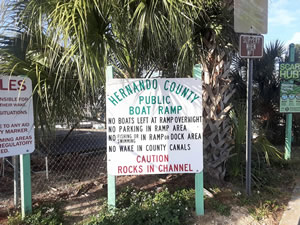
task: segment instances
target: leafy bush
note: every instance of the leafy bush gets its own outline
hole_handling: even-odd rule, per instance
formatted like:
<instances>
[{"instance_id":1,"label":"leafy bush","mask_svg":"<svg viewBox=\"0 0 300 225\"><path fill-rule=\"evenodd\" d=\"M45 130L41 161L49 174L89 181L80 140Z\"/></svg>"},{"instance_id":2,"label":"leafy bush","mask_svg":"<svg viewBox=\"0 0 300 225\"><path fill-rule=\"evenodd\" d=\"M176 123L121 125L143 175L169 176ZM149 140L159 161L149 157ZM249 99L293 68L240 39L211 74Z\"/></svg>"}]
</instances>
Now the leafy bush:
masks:
<instances>
[{"instance_id":1,"label":"leafy bush","mask_svg":"<svg viewBox=\"0 0 300 225\"><path fill-rule=\"evenodd\" d=\"M63 224L63 212L62 212L60 207L58 204L50 203L46 203L34 208L32 214L27 216L22 220L21 215L18 211L15 215L8 217L8 225L56 225Z\"/></svg>"},{"instance_id":2,"label":"leafy bush","mask_svg":"<svg viewBox=\"0 0 300 225\"><path fill-rule=\"evenodd\" d=\"M187 219L191 216L190 213L194 207L194 197L195 193L194 190L181 190L171 194L167 188L164 188L161 192L157 193L144 191L137 191L132 188L128 188L120 194L117 200L117 208L113 211L107 210L107 206L105 206L98 216L95 217L87 224L92 225L120 225L124 224L129 225L137 225L141 224L146 225L181 225L186 223Z\"/></svg>"},{"instance_id":3,"label":"leafy bush","mask_svg":"<svg viewBox=\"0 0 300 225\"><path fill-rule=\"evenodd\" d=\"M257 137L252 141L252 172L251 176L254 184L257 188L269 183L272 178L274 177L270 169L271 163L275 162L282 159L283 153L270 143L265 134L263 129L256 125L254 130ZM234 143L232 152L232 156L228 162L228 174L230 178L237 179L235 178L241 179L244 183L244 177L246 165L246 125L246 109L244 104L241 103L236 105L234 109L230 113L230 117L232 122L233 128Z\"/></svg>"},{"instance_id":4,"label":"leafy bush","mask_svg":"<svg viewBox=\"0 0 300 225\"><path fill-rule=\"evenodd\" d=\"M231 212L230 213L231 209L231 206L230 206L226 204L224 204L220 201L214 198L209 198L211 199L207 199L207 203L209 207L213 209L217 212L224 216L230 216Z\"/></svg>"}]
</instances>

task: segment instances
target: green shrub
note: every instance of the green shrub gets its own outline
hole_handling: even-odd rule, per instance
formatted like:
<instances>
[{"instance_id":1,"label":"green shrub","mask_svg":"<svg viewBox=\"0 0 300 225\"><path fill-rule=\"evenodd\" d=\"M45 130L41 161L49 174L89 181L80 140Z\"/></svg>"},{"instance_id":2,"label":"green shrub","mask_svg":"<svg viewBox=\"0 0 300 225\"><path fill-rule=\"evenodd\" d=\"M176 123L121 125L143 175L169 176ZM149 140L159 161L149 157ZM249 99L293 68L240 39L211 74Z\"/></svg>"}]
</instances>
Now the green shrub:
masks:
<instances>
[{"instance_id":1,"label":"green shrub","mask_svg":"<svg viewBox=\"0 0 300 225\"><path fill-rule=\"evenodd\" d=\"M271 182L269 181L274 178L273 171L269 169L271 168L271 163L277 163L283 159L283 153L278 149L270 143L266 136L265 131L260 127L256 124L256 130L255 132L257 136L252 143L252 166L251 175L252 181L256 188L259 188ZM246 106L242 103L238 103L235 107L230 113L230 116L233 127L233 132L232 130L234 141L233 148L231 152L232 156L228 161L227 168L227 176L231 181L240 182L244 183L245 182L246 154L246 110Z\"/></svg>"},{"instance_id":2,"label":"green shrub","mask_svg":"<svg viewBox=\"0 0 300 225\"><path fill-rule=\"evenodd\" d=\"M254 207L249 209L250 214L258 221L259 221L265 218L275 212L282 209L283 208L282 204L275 200L267 200L265 201L261 201L259 205L260 206Z\"/></svg>"},{"instance_id":3,"label":"green shrub","mask_svg":"<svg viewBox=\"0 0 300 225\"><path fill-rule=\"evenodd\" d=\"M97 217L95 217L87 224L92 225L137 225L141 224L146 225L181 225L186 223L187 219L191 216L190 213L193 209L194 205L194 190L181 190L171 194L166 188L158 193L143 191L137 191L131 188L128 188L120 194L117 200L117 209L112 212L108 211L106 205Z\"/></svg>"},{"instance_id":4,"label":"green shrub","mask_svg":"<svg viewBox=\"0 0 300 225\"><path fill-rule=\"evenodd\" d=\"M231 206L227 205L226 205L218 200L213 198L209 198L211 199L207 199L207 203L210 208L214 209L214 210L222 215L226 216L230 216L231 212L230 213L231 209Z\"/></svg>"},{"instance_id":5,"label":"green shrub","mask_svg":"<svg viewBox=\"0 0 300 225\"><path fill-rule=\"evenodd\" d=\"M17 212L13 215L9 215L8 218L8 222L7 220L8 225L18 225L23 224L23 222L21 214L18 212Z\"/></svg>"},{"instance_id":6,"label":"green shrub","mask_svg":"<svg viewBox=\"0 0 300 225\"><path fill-rule=\"evenodd\" d=\"M28 215L22 220L20 213L18 212L14 215L8 217L8 225L58 225L63 224L63 213L60 206L58 204L50 203L46 203L34 208L32 214Z\"/></svg>"}]
</instances>

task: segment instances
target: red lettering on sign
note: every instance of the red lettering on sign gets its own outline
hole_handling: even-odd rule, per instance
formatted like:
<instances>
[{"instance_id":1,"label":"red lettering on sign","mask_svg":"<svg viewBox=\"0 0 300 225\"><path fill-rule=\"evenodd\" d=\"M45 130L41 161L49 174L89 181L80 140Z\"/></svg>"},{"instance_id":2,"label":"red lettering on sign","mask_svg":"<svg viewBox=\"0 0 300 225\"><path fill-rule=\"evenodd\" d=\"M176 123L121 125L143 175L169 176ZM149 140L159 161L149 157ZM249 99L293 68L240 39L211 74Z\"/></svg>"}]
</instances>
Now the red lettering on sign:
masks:
<instances>
[{"instance_id":1,"label":"red lettering on sign","mask_svg":"<svg viewBox=\"0 0 300 225\"><path fill-rule=\"evenodd\" d=\"M8 149L0 149L0 153L8 153Z\"/></svg>"},{"instance_id":2,"label":"red lettering on sign","mask_svg":"<svg viewBox=\"0 0 300 225\"><path fill-rule=\"evenodd\" d=\"M159 165L158 168L159 172L167 173L168 172L191 172L193 171L191 167L191 164L168 164L164 165Z\"/></svg>"},{"instance_id":3,"label":"red lettering on sign","mask_svg":"<svg viewBox=\"0 0 300 225\"><path fill-rule=\"evenodd\" d=\"M23 80L9 80L7 84L6 85L2 79L0 79L0 90L17 91L22 90L20 91L25 91L27 88L25 84L25 81Z\"/></svg>"},{"instance_id":4,"label":"red lettering on sign","mask_svg":"<svg viewBox=\"0 0 300 225\"><path fill-rule=\"evenodd\" d=\"M3 81L4 80L0 79L0 90L7 90L9 89L4 87Z\"/></svg>"},{"instance_id":5,"label":"red lettering on sign","mask_svg":"<svg viewBox=\"0 0 300 225\"><path fill-rule=\"evenodd\" d=\"M137 163L145 163L162 162L168 162L169 160L168 155L141 155L143 156L138 155L136 158Z\"/></svg>"},{"instance_id":6,"label":"red lettering on sign","mask_svg":"<svg viewBox=\"0 0 300 225\"><path fill-rule=\"evenodd\" d=\"M26 88L25 81L21 80L19 80L18 83L19 87L20 85L21 91L25 91L27 87Z\"/></svg>"},{"instance_id":7,"label":"red lettering on sign","mask_svg":"<svg viewBox=\"0 0 300 225\"><path fill-rule=\"evenodd\" d=\"M9 80L9 90L18 90L16 87L16 80Z\"/></svg>"},{"instance_id":8,"label":"red lettering on sign","mask_svg":"<svg viewBox=\"0 0 300 225\"><path fill-rule=\"evenodd\" d=\"M118 174L134 174L141 173L143 172L143 168L142 165L136 166L138 165L133 165L129 166L118 166Z\"/></svg>"}]
</instances>

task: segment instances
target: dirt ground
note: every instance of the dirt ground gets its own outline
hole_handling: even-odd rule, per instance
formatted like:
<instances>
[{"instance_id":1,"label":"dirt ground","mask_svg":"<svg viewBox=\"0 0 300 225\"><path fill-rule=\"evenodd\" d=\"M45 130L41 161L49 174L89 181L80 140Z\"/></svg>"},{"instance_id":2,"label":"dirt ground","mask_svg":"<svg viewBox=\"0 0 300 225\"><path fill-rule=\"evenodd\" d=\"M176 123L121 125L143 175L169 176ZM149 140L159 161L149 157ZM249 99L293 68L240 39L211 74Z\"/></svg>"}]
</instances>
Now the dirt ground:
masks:
<instances>
[{"instance_id":1,"label":"dirt ground","mask_svg":"<svg viewBox=\"0 0 300 225\"><path fill-rule=\"evenodd\" d=\"M59 201L63 203L63 207L66 211L65 218L66 219L65 224L68 225L82 222L91 216L97 214L107 194L106 176L101 178L89 181L52 188L46 193L35 195L33 201L33 205L46 201ZM167 185L171 189L175 190L179 188L192 188L194 184L194 175L184 174L186 175L159 175L137 176L123 176L117 178L117 192L129 185L142 190L159 190L162 186ZM235 224L240 225L260 225L258 224L274 225L279 224L280 211L278 215L278 221L276 221L272 218L268 218L262 221L257 221L251 216L246 208L238 206L232 205L231 210L231 215L227 217L223 216L211 209L205 209L205 215L203 216L191 218L191 224L196 225L231 225ZM0 224L6 225L7 213L12 210L12 202L0 202ZM9 206L9 210L6 206Z\"/></svg>"}]
</instances>

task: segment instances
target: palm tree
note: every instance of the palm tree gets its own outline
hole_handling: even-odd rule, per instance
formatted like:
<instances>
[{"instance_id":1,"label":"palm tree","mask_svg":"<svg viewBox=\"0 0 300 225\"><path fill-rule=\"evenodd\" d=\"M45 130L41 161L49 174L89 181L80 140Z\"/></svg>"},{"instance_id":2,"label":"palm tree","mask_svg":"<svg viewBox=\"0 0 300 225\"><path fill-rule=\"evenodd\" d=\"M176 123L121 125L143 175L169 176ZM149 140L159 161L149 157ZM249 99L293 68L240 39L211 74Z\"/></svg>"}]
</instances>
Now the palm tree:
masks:
<instances>
[{"instance_id":1,"label":"palm tree","mask_svg":"<svg viewBox=\"0 0 300 225\"><path fill-rule=\"evenodd\" d=\"M230 156L232 136L227 134L231 131L231 125L228 114L232 106L230 100L234 92L234 90L231 85L230 67L231 63L231 57L237 45L237 36L233 30L233 1L220 1L216 13L214 8L210 9L212 14L218 15L212 22L214 29L205 30L200 32L199 36L204 38L200 43L202 47L205 42L207 54L202 54L201 61L200 61L204 68L204 85L203 89L204 115L204 147L206 151L205 157L207 170L210 176L218 180L223 180L226 172L226 163Z\"/></svg>"},{"instance_id":2,"label":"palm tree","mask_svg":"<svg viewBox=\"0 0 300 225\"><path fill-rule=\"evenodd\" d=\"M80 84L80 79L75 62L68 63L66 71L62 69L63 54L66 50L64 46L55 40L49 34L41 32L37 34L35 30L29 28L25 21L20 19L27 6L26 2L13 1L15 2L8 2L5 11L8 15L17 18L15 22L12 18L10 23L1 22L3 35L0 35L0 53L1 55L0 68L2 74L18 75L25 74L30 77L33 83L34 93L35 119L35 124L43 129L46 127L50 129L51 126L59 122L66 122L71 125L78 122L84 118L84 106L80 103L88 101L92 104L100 100L96 98L101 90L97 90L96 94L93 89L89 87L84 90ZM47 49L47 43L52 43L51 47Z\"/></svg>"},{"instance_id":3,"label":"palm tree","mask_svg":"<svg viewBox=\"0 0 300 225\"><path fill-rule=\"evenodd\" d=\"M2 74L22 75L25 74L31 78L35 92L34 96L35 116L35 122L36 126L41 126L42 129L60 121L74 122L73 119L82 117L82 106L79 104L84 97L81 91L77 76L70 72L63 78L68 81L61 83L56 77L58 73L52 70L51 72L54 76L49 76L50 71L51 69L45 59L47 58L47 54L40 49L44 48L37 40L31 39L30 41L36 46L29 51L25 51L29 41L24 34L21 38L22 33L21 33L15 37L0 37L0 42L6 44L0 47L1 60L0 67ZM52 62L58 66L60 62Z\"/></svg>"},{"instance_id":4,"label":"palm tree","mask_svg":"<svg viewBox=\"0 0 300 225\"><path fill-rule=\"evenodd\" d=\"M225 174L225 164L230 152L230 137L227 133L230 129L227 114L231 107L229 101L233 93L230 84L229 74L231 53L234 49L236 41L236 36L233 30L233 1L208 0L190 1L168 0L163 1L159 0L146 1L138 0L112 0L108 1L98 0L88 1L84 0L64 1L60 0L48 1L38 0L11 2L19 32L29 40L25 50L26 62L30 59L30 64L25 68L31 68L31 73L26 73L33 79L37 78L37 89L41 99L53 98L52 104L55 105L54 101L60 100L58 96L51 92L62 89L61 93L65 93L68 87L79 98L88 95L94 96L96 90L105 80L105 68L108 63L113 63L118 69L118 75L122 77L143 77L143 71L148 71L148 77L155 70L162 71L163 76L169 77L174 76L178 77L191 75L194 63L202 63L204 71L204 92L203 96L204 108L204 155L206 172L213 177L222 180ZM3 53L2 58L11 63L6 66L6 71L18 73L17 69L19 64ZM75 81L74 90L68 82L70 78ZM72 96L66 95L66 99L71 100Z\"/></svg>"}]
</instances>

